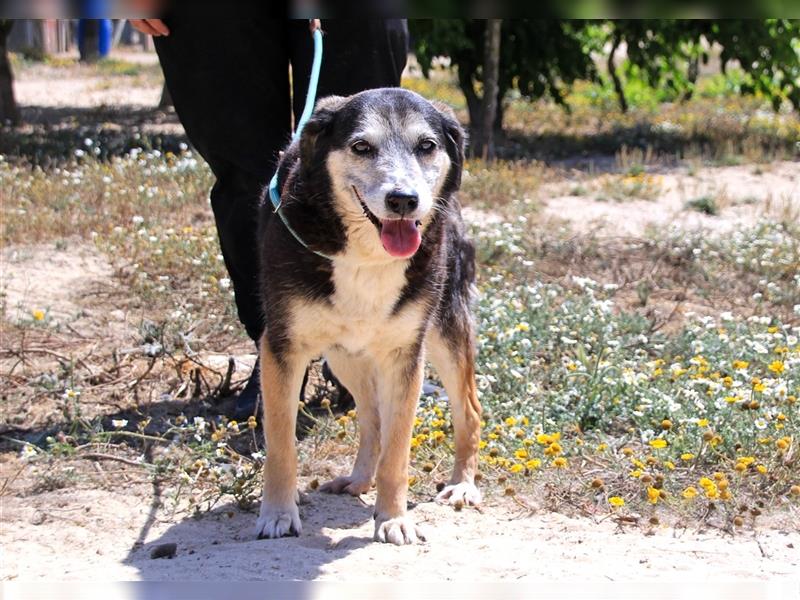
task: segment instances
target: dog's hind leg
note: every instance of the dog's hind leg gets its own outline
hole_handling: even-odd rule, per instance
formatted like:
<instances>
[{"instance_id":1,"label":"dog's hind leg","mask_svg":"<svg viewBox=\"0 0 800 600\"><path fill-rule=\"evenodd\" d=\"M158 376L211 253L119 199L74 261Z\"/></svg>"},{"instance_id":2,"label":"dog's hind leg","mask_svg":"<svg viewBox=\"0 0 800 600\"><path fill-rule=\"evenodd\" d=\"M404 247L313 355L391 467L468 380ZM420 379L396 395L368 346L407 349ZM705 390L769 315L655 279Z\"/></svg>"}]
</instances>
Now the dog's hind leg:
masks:
<instances>
[{"instance_id":1,"label":"dog's hind leg","mask_svg":"<svg viewBox=\"0 0 800 600\"><path fill-rule=\"evenodd\" d=\"M399 545L408 544L425 539L420 530L406 514L410 443L416 409L422 385L423 361L418 348L410 356L408 352L396 351L380 359L378 369L378 387L381 448L377 471L377 497L375 507L375 528L374 539Z\"/></svg>"},{"instance_id":2,"label":"dog's hind leg","mask_svg":"<svg viewBox=\"0 0 800 600\"><path fill-rule=\"evenodd\" d=\"M288 535L300 535L301 526L297 502L297 490L296 486L297 462L295 431L299 392L307 360L292 354L284 355L280 361L270 348L265 336L261 339L260 362L265 438L267 452L263 475L264 486L260 513L257 523L257 538L276 538Z\"/></svg>"},{"instance_id":3,"label":"dog's hind leg","mask_svg":"<svg viewBox=\"0 0 800 600\"><path fill-rule=\"evenodd\" d=\"M332 372L351 393L355 399L359 429L359 446L357 455L350 475L338 477L320 487L320 491L332 493L348 493L356 497L366 492L373 486L376 467L380 450L380 418L378 412L375 367L373 361L357 357L344 352L332 352L325 355Z\"/></svg>"},{"instance_id":4,"label":"dog's hind leg","mask_svg":"<svg viewBox=\"0 0 800 600\"><path fill-rule=\"evenodd\" d=\"M480 436L481 406L478 399L474 373L475 355L471 324L460 327L447 328L446 333L434 326L428 336L428 357L442 380L450 402L455 439L455 462L452 476L449 482L437 496L437 501L455 504L459 502L469 505L478 505L481 500L481 495L474 482L477 464Z\"/></svg>"}]
</instances>

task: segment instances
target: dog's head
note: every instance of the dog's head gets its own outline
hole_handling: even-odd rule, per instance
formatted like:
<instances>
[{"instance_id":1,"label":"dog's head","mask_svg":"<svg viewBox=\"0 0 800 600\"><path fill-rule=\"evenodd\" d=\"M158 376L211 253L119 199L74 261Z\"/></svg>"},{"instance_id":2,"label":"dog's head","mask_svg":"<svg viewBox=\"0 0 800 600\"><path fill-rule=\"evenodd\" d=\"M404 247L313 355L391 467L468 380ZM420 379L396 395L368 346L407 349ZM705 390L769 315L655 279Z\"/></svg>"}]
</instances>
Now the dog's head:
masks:
<instances>
[{"instance_id":1,"label":"dog's head","mask_svg":"<svg viewBox=\"0 0 800 600\"><path fill-rule=\"evenodd\" d=\"M464 153L464 134L452 111L445 106L435 105L413 92L393 88L366 91L347 98L333 96L320 100L313 115L304 128L300 142L300 177L312 175L324 169L329 177L335 209L347 231L348 247L354 247L362 255L408 258L416 253L425 230L437 211L445 210L450 196L460 184Z\"/></svg>"}]
</instances>

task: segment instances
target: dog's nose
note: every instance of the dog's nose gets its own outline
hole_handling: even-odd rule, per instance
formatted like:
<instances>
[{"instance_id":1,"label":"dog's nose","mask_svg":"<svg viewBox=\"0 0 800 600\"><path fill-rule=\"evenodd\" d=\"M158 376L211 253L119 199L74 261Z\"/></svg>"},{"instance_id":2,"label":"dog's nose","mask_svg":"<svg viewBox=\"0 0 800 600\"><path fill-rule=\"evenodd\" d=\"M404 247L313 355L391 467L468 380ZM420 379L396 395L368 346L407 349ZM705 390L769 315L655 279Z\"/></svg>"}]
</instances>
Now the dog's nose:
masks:
<instances>
[{"instance_id":1,"label":"dog's nose","mask_svg":"<svg viewBox=\"0 0 800 600\"><path fill-rule=\"evenodd\" d=\"M386 197L386 205L389 210L402 216L412 212L417 208L419 201L417 193L397 190L388 193Z\"/></svg>"}]
</instances>

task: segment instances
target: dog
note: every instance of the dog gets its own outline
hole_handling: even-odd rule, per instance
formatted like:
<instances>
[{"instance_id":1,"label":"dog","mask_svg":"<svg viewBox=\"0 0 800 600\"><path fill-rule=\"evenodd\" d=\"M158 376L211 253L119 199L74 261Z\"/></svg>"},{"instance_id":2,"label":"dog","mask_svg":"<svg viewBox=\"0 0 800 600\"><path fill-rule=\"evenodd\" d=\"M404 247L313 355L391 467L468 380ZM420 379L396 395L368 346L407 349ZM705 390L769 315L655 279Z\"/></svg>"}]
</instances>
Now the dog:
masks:
<instances>
[{"instance_id":1,"label":"dog","mask_svg":"<svg viewBox=\"0 0 800 600\"><path fill-rule=\"evenodd\" d=\"M259 345L266 454L263 497L256 528L259 539L301 534L296 483L297 460L295 434L297 400L308 362L323 354L334 374L355 398L360 437L353 471L322 486L321 491L359 495L377 486L374 539L403 546L425 538L406 512L410 444L426 354L439 374L451 403L455 442L455 464L451 479L436 499L441 502L476 506L482 498L475 485L481 416L474 375L475 344L470 302L475 279L474 246L466 239L456 192L460 186L464 157L465 135L453 112L405 89L387 88L366 91L349 97L332 96L320 100L300 136L283 154L277 170L282 216L276 214L271 203L263 200L260 211L260 267L265 331Z\"/></svg>"}]
</instances>

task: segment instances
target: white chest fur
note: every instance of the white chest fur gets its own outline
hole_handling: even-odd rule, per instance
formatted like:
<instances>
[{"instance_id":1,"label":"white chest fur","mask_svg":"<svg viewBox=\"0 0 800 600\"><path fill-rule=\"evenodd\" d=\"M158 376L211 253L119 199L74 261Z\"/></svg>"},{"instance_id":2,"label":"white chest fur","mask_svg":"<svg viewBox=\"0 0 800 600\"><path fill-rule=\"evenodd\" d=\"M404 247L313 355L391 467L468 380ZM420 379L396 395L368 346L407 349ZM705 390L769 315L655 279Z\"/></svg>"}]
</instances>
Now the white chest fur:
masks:
<instances>
[{"instance_id":1,"label":"white chest fur","mask_svg":"<svg viewBox=\"0 0 800 600\"><path fill-rule=\"evenodd\" d=\"M333 272L334 294L327 302L296 301L292 311L292 336L294 342L311 354L323 353L332 346L338 346L353 354L386 352L413 344L417 338L424 308L419 304L411 303L394 315L393 310L406 283L405 273L407 261L372 264L336 261Z\"/></svg>"}]
</instances>

